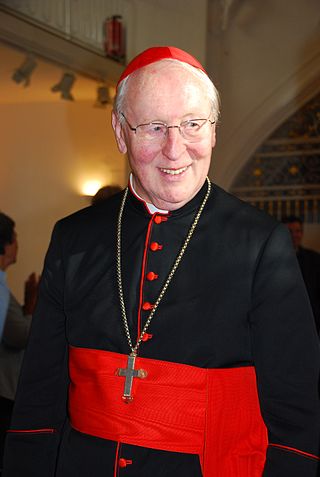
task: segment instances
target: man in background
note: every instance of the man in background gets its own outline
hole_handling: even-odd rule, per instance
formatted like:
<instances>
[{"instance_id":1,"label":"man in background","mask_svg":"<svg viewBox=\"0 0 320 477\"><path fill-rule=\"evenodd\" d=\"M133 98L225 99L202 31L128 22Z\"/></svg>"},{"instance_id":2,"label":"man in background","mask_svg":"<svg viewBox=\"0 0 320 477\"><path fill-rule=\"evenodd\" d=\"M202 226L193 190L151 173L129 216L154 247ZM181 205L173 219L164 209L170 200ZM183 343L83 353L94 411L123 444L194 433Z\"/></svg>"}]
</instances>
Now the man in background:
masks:
<instances>
[{"instance_id":1,"label":"man in background","mask_svg":"<svg viewBox=\"0 0 320 477\"><path fill-rule=\"evenodd\" d=\"M121 191L122 189L120 186L116 185L108 185L101 187L92 198L91 203L91 205L95 205L99 204L103 201L104 201L113 195Z\"/></svg>"},{"instance_id":2,"label":"man in background","mask_svg":"<svg viewBox=\"0 0 320 477\"><path fill-rule=\"evenodd\" d=\"M3 327L2 338L0 344L0 473L2 468L2 461L3 449L6 432L9 427L15 396L18 379L24 350L26 346L30 328L32 315L36 301L38 280L34 272L29 276L25 284L25 298L23 307L20 305L14 296L10 291L6 283L6 271L9 266L16 263L18 248L17 235L15 231L15 224L13 220L3 213L0 213L0 287L1 291L0 300L0 308L3 318Z\"/></svg>"},{"instance_id":3,"label":"man in background","mask_svg":"<svg viewBox=\"0 0 320 477\"><path fill-rule=\"evenodd\" d=\"M293 244L301 270L309 296L315 319L318 334L320 334L320 254L315 251L302 246L303 236L304 232L302 220L296 216L292 215L284 218L283 221L288 228L291 234Z\"/></svg>"}]
</instances>

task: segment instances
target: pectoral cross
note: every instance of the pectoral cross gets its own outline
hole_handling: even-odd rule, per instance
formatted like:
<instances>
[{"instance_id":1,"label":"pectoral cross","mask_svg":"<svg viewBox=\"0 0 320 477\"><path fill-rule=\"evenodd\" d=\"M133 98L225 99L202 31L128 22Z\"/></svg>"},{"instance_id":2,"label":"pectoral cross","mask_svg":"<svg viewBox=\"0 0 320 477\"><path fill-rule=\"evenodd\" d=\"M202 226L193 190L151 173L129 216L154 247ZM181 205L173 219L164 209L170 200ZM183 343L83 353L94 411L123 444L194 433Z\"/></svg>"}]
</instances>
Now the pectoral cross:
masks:
<instances>
[{"instance_id":1,"label":"pectoral cross","mask_svg":"<svg viewBox=\"0 0 320 477\"><path fill-rule=\"evenodd\" d=\"M143 379L147 376L147 372L142 369L135 369L134 367L135 363L136 355L135 353L131 353L128 357L127 368L117 368L116 374L119 376L125 377L124 392L122 398L125 402L125 403L129 403L133 400L132 391L133 378L139 378Z\"/></svg>"}]
</instances>

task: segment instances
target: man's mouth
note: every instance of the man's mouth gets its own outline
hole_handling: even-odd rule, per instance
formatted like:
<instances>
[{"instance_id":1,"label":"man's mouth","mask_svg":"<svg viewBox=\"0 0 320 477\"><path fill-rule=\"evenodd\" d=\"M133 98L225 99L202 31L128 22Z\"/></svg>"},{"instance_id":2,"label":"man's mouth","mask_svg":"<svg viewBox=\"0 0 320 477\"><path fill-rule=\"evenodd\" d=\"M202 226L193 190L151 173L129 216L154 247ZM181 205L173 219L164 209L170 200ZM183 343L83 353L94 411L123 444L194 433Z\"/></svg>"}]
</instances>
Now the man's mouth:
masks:
<instances>
[{"instance_id":1,"label":"man's mouth","mask_svg":"<svg viewBox=\"0 0 320 477\"><path fill-rule=\"evenodd\" d=\"M177 169L170 169L160 168L161 172L163 172L170 175L178 175L186 171L188 167L188 166Z\"/></svg>"}]
</instances>

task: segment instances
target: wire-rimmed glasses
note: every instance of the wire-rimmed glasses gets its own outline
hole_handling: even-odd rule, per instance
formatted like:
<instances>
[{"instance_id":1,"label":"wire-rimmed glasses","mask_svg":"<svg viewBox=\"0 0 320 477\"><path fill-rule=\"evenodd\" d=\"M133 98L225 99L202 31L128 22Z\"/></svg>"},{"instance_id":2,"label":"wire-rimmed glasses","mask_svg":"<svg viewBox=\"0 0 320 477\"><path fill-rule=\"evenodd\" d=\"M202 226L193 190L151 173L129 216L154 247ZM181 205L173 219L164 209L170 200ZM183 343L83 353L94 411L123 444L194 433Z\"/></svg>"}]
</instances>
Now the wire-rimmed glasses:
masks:
<instances>
[{"instance_id":1,"label":"wire-rimmed glasses","mask_svg":"<svg viewBox=\"0 0 320 477\"><path fill-rule=\"evenodd\" d=\"M196 142L203 138L207 132L205 127L206 123L212 125L216 122L208 118L204 119L191 119L183 121L178 125L168 125L165 123L158 121L153 121L149 123L141 124L133 128L123 113L120 113L125 120L129 128L136 134L139 139L149 141L162 143L168 134L168 130L172 128L177 128L183 138L190 142Z\"/></svg>"}]
</instances>

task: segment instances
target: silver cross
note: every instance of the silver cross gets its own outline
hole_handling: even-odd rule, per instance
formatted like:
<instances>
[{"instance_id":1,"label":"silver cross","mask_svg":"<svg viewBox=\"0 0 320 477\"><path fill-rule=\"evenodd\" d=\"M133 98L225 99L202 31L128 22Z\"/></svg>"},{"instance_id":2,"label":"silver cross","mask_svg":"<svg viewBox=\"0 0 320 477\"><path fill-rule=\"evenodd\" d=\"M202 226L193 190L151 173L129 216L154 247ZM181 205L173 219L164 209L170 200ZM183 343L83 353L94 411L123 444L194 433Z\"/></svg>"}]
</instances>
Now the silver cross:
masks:
<instances>
[{"instance_id":1,"label":"silver cross","mask_svg":"<svg viewBox=\"0 0 320 477\"><path fill-rule=\"evenodd\" d=\"M127 404L133 400L132 391L133 378L137 377L143 379L147 376L147 372L145 370L141 369L138 370L134 368L136 356L133 352L128 357L127 368L117 368L116 374L125 378L124 392L122 398Z\"/></svg>"}]
</instances>

